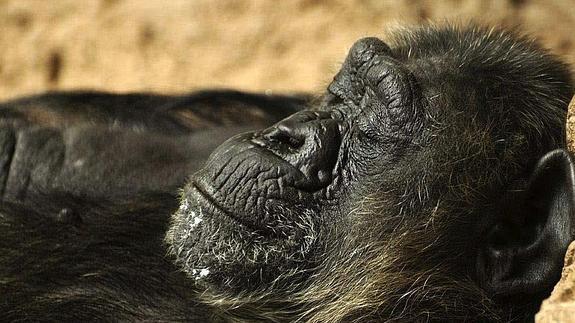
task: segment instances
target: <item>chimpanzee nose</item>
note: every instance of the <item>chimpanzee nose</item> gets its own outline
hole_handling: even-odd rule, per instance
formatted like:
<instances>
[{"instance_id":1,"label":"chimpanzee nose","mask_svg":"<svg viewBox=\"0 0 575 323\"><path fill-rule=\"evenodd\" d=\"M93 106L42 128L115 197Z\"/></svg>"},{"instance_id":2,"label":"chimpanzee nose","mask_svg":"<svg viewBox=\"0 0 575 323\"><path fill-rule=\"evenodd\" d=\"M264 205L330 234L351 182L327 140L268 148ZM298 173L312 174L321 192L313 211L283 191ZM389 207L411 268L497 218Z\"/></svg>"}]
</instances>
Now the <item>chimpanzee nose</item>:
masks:
<instances>
[{"instance_id":1,"label":"chimpanzee nose","mask_svg":"<svg viewBox=\"0 0 575 323\"><path fill-rule=\"evenodd\" d=\"M319 188L324 187L331 182L331 174L336 161L340 143L339 122L331 118L329 113L324 111L301 111L279 122L275 125L263 131L251 141L270 150L279 157L299 170L309 182L305 183L309 188Z\"/></svg>"},{"instance_id":2,"label":"chimpanzee nose","mask_svg":"<svg viewBox=\"0 0 575 323\"><path fill-rule=\"evenodd\" d=\"M282 145L288 149L297 149L305 144L305 135L306 135L298 125L294 125L293 122L287 120L279 123L273 127L267 129L262 132L262 137L269 143L276 144L274 145L278 146Z\"/></svg>"}]
</instances>

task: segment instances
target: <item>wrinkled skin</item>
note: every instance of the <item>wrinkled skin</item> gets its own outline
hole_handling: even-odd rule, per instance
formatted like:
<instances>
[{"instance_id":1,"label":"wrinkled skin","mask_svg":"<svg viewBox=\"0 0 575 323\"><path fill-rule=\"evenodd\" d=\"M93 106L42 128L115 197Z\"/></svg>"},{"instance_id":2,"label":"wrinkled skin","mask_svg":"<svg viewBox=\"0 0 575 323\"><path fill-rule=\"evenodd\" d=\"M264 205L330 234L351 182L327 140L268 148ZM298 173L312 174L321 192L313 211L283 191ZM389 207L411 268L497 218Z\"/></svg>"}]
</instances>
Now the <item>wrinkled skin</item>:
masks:
<instances>
[{"instance_id":1,"label":"wrinkled skin","mask_svg":"<svg viewBox=\"0 0 575 323\"><path fill-rule=\"evenodd\" d=\"M181 191L179 202L171 195L180 175L171 180L153 170L158 166L175 172L192 171L176 163L163 165L146 153L163 147L171 157L189 140L192 149L201 139L177 140L169 130L201 125L192 114L165 109L149 118L138 112L99 120L107 127L116 119L133 126L137 120L146 124L138 140L87 132L112 144L127 141L122 147L145 146L149 149L111 149L117 155L98 169L131 183L136 189L119 188L90 168L65 178L53 191L43 180L54 171L48 171L27 186L42 193L27 199L17 198L0 206L0 296L0 309L9 320L238 321L313 322L528 321L558 278L565 249L573 237L574 168L572 158L564 149L564 126L567 103L574 91L569 68L528 40L506 32L472 27L458 28L448 26L399 31L388 43L372 37L357 41L320 101L305 110L291 98L276 98L288 106L286 118L270 126L277 113L259 123L241 122L232 126L259 126L228 139L207 157L203 151L183 156L194 171ZM10 126L31 123L66 131L70 128L59 104L20 115L4 114ZM113 113L95 105L86 118ZM117 170L141 159L129 176ZM205 161L201 168L191 156ZM120 199L113 198L116 190L123 193ZM225 125L213 134L231 128Z\"/></svg>"}]
</instances>

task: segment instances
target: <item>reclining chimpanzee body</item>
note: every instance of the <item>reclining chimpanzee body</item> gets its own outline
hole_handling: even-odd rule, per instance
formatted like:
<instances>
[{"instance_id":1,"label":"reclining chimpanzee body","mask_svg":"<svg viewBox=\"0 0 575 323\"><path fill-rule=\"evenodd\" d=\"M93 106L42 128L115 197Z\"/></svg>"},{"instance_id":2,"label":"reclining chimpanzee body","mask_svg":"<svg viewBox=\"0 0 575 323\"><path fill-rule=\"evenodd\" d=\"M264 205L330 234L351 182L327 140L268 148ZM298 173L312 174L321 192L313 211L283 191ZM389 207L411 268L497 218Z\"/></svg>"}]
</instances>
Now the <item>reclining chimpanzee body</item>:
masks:
<instances>
[{"instance_id":1,"label":"reclining chimpanzee body","mask_svg":"<svg viewBox=\"0 0 575 323\"><path fill-rule=\"evenodd\" d=\"M564 251L575 234L573 207L573 163L565 148L564 126L567 104L574 92L569 68L530 41L504 31L446 26L412 29L396 34L391 47L374 37L358 40L324 95L315 102L306 96L268 96L226 91L210 91L179 97L138 94L56 93L9 102L0 107L0 188L3 200L0 206L0 314L8 321L311 321L519 321L531 318L542 298L549 293L560 272Z\"/></svg>"}]
</instances>

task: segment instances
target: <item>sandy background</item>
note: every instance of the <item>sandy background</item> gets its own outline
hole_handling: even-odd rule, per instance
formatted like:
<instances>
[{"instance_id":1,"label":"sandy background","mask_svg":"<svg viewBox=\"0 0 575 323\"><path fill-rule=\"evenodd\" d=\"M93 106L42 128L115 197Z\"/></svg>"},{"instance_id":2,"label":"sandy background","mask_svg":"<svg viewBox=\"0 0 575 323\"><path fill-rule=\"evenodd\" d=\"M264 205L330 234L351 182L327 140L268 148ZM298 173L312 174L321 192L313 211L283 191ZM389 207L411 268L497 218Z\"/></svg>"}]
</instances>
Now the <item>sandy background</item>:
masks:
<instances>
[{"instance_id":1,"label":"sandy background","mask_svg":"<svg viewBox=\"0 0 575 323\"><path fill-rule=\"evenodd\" d=\"M382 36L390 26L444 20L475 21L511 25L521 24L524 30L540 39L542 43L575 64L575 0L418 1L414 0L390 1L366 0L273 0L234 1L220 0L0 0L0 99L55 89L91 88L118 91L140 91L179 92L208 87L229 87L260 91L320 91L332 77L354 40L365 35Z\"/></svg>"}]
</instances>

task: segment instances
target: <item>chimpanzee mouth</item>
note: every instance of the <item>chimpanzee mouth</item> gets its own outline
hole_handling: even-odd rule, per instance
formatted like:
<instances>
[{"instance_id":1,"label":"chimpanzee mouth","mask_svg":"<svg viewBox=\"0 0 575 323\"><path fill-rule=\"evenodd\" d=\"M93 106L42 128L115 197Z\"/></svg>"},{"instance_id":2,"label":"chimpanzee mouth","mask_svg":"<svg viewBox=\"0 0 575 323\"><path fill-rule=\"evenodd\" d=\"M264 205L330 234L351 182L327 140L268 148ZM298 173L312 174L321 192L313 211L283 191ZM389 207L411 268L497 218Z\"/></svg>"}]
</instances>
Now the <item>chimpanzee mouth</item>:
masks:
<instances>
[{"instance_id":1,"label":"chimpanzee mouth","mask_svg":"<svg viewBox=\"0 0 575 323\"><path fill-rule=\"evenodd\" d=\"M272 237L276 238L274 233L270 230L262 226L258 226L254 223L240 219L243 217L234 215L235 214L224 207L202 187L196 181L192 181L190 185L192 189L191 193L192 197L198 205L197 206L202 214L208 214L212 216L229 219L240 226L245 228L253 234L265 237Z\"/></svg>"}]
</instances>

